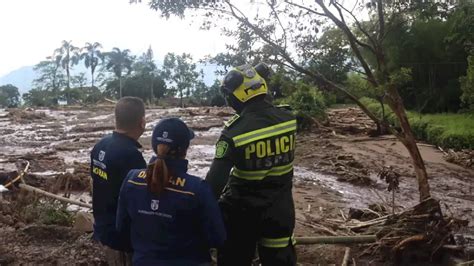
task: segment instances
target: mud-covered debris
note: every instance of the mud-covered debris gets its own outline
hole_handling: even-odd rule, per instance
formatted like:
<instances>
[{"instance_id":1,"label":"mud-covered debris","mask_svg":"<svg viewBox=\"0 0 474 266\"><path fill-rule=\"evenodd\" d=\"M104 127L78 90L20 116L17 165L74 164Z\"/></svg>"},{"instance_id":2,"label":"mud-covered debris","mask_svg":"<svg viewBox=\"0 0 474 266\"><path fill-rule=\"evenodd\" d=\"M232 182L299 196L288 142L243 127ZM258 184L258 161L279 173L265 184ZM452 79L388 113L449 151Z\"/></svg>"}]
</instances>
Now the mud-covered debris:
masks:
<instances>
[{"instance_id":1,"label":"mud-covered debris","mask_svg":"<svg viewBox=\"0 0 474 266\"><path fill-rule=\"evenodd\" d=\"M91 191L91 181L89 169L89 165L86 163L75 163L73 168L69 171L57 175L52 179L48 180L48 188L47 190L53 193L57 193L63 191L68 191L66 192L75 191Z\"/></svg>"},{"instance_id":2,"label":"mud-covered debris","mask_svg":"<svg viewBox=\"0 0 474 266\"><path fill-rule=\"evenodd\" d=\"M366 221L375 219L387 214L387 211L385 207L379 204L370 204L367 209L349 208L348 217L351 219L356 219L360 221Z\"/></svg>"},{"instance_id":3,"label":"mud-covered debris","mask_svg":"<svg viewBox=\"0 0 474 266\"><path fill-rule=\"evenodd\" d=\"M384 181L388 184L387 190L390 191L395 191L399 190L399 180L400 174L394 170L392 166L387 166L382 168L382 170L378 173L378 177Z\"/></svg>"},{"instance_id":4,"label":"mud-covered debris","mask_svg":"<svg viewBox=\"0 0 474 266\"><path fill-rule=\"evenodd\" d=\"M212 121L207 121L205 122L203 121L199 123L191 123L187 126L193 130L198 131L204 131L208 130L212 128L218 127L222 127L224 125L222 121L214 121L210 120Z\"/></svg>"},{"instance_id":5,"label":"mud-covered debris","mask_svg":"<svg viewBox=\"0 0 474 266\"><path fill-rule=\"evenodd\" d=\"M92 232L93 230L93 226L94 220L92 214L92 213L81 212L77 212L74 219L73 229L78 231L85 232Z\"/></svg>"},{"instance_id":6,"label":"mud-covered debris","mask_svg":"<svg viewBox=\"0 0 474 266\"><path fill-rule=\"evenodd\" d=\"M51 118L44 112L37 112L31 109L10 109L8 115L13 122L26 123L32 122L36 120L51 120Z\"/></svg>"},{"instance_id":7,"label":"mud-covered debris","mask_svg":"<svg viewBox=\"0 0 474 266\"><path fill-rule=\"evenodd\" d=\"M446 161L460 165L461 165L468 168L474 169L474 150L466 150L466 149L458 151L455 151L451 149L446 152L444 156L446 160Z\"/></svg>"},{"instance_id":8,"label":"mud-covered debris","mask_svg":"<svg viewBox=\"0 0 474 266\"><path fill-rule=\"evenodd\" d=\"M107 124L105 125L101 124L98 124L94 125L81 125L74 127L71 131L71 132L78 133L95 132L100 131L104 131L116 129L114 128L116 127L112 124Z\"/></svg>"},{"instance_id":9,"label":"mud-covered debris","mask_svg":"<svg viewBox=\"0 0 474 266\"><path fill-rule=\"evenodd\" d=\"M368 117L358 108L342 108L340 109L328 109L328 115L329 119L332 130L338 134L359 135L365 135L369 133L375 126L374 122Z\"/></svg>"},{"instance_id":10,"label":"mud-covered debris","mask_svg":"<svg viewBox=\"0 0 474 266\"><path fill-rule=\"evenodd\" d=\"M77 238L80 234L71 230L70 231L70 227L54 225L43 225L34 224L24 227L21 231L22 233L29 236L32 240L41 241L45 239L50 239L48 240L57 239L73 239Z\"/></svg>"}]
</instances>

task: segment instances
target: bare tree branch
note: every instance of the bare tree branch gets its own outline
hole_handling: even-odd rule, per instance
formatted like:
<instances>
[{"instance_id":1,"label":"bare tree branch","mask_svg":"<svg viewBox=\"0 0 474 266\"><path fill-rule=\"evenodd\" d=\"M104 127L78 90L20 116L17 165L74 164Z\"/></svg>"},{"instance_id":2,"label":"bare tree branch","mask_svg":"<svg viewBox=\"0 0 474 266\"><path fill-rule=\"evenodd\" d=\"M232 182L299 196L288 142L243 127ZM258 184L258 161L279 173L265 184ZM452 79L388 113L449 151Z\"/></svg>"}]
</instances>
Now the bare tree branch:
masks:
<instances>
[{"instance_id":1,"label":"bare tree branch","mask_svg":"<svg viewBox=\"0 0 474 266\"><path fill-rule=\"evenodd\" d=\"M347 25L337 18L326 6L322 0L315 0L318 5L322 8L327 17L329 17L340 29L344 31L347 37L353 52L359 61L365 72L369 81L374 87L378 87L378 83L374 75L367 62L363 56L357 44L357 39ZM371 50L376 55L375 51Z\"/></svg>"},{"instance_id":2,"label":"bare tree branch","mask_svg":"<svg viewBox=\"0 0 474 266\"><path fill-rule=\"evenodd\" d=\"M288 5L294 6L307 11L310 13L321 16L326 17L327 17L326 14L318 12L314 10L304 6L294 3L290 1L285 1L285 3L290 4Z\"/></svg>"},{"instance_id":3,"label":"bare tree branch","mask_svg":"<svg viewBox=\"0 0 474 266\"><path fill-rule=\"evenodd\" d=\"M361 103L356 96L352 95L352 94L342 87L324 77L321 73L317 71L313 72L303 67L294 61L290 55L280 46L269 37L263 30L251 23L245 15L228 0L224 1L227 3L234 17L241 23L248 27L265 42L275 49L280 55L283 58L291 65L293 69L308 76L313 78L320 83L325 84L345 94L349 98L355 102L372 120L379 124L382 124L382 122L378 117L368 110L366 106Z\"/></svg>"},{"instance_id":4,"label":"bare tree branch","mask_svg":"<svg viewBox=\"0 0 474 266\"><path fill-rule=\"evenodd\" d=\"M385 22L383 6L383 1L381 0L377 0L377 4L379 23L379 37L378 35L379 42L380 44L383 39L385 35Z\"/></svg>"},{"instance_id":5,"label":"bare tree branch","mask_svg":"<svg viewBox=\"0 0 474 266\"><path fill-rule=\"evenodd\" d=\"M273 3L269 2L273 0L267 0L267 3L270 7L274 16L278 22L278 23L282 30L283 31L284 47L285 51L287 48L287 33L285 28L282 23Z\"/></svg>"},{"instance_id":6,"label":"bare tree branch","mask_svg":"<svg viewBox=\"0 0 474 266\"><path fill-rule=\"evenodd\" d=\"M350 14L354 21L357 27L368 39L371 43L373 48L372 49L371 51L374 52L373 50L375 50L377 45L375 41L371 35L366 31L360 22L354 14L338 2L335 2L335 6L336 5L345 11L349 14Z\"/></svg>"}]
</instances>

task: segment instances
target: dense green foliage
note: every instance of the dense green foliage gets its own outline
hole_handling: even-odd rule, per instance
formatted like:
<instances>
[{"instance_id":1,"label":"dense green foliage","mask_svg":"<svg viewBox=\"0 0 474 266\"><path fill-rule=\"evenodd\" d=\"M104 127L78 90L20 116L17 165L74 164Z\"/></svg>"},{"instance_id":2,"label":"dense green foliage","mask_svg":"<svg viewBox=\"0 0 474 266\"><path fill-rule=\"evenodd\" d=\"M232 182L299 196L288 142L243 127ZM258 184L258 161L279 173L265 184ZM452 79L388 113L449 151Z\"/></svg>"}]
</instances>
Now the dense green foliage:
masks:
<instances>
[{"instance_id":1,"label":"dense green foliage","mask_svg":"<svg viewBox=\"0 0 474 266\"><path fill-rule=\"evenodd\" d=\"M167 87L164 80L159 76L153 77L152 84L151 84L149 79L142 76L142 75L137 74L128 76L122 80L122 84L123 96L133 96L141 98L145 101L150 101L151 98L150 83L153 87L153 96L157 98L161 98L165 95ZM107 83L104 93L105 96L112 98L117 98L119 95L119 80L115 79Z\"/></svg>"},{"instance_id":2,"label":"dense green foliage","mask_svg":"<svg viewBox=\"0 0 474 266\"><path fill-rule=\"evenodd\" d=\"M326 120L326 107L325 98L321 92L317 89L312 86L306 84L302 82L298 82L294 83L294 90L289 96L276 101L277 103L288 104L292 109L297 118L299 129L309 129L314 122L314 117L318 120Z\"/></svg>"},{"instance_id":3,"label":"dense green foliage","mask_svg":"<svg viewBox=\"0 0 474 266\"><path fill-rule=\"evenodd\" d=\"M466 76L460 77L461 91L462 89L463 94L461 95L461 99L466 108L467 108L472 112L474 112L474 55L468 58L469 64L469 66L467 70Z\"/></svg>"},{"instance_id":4,"label":"dense green foliage","mask_svg":"<svg viewBox=\"0 0 474 266\"><path fill-rule=\"evenodd\" d=\"M467 53L463 45L464 44L446 41L449 36L458 33L453 32L453 20L456 14L451 14L446 19L434 18L426 20L421 18L416 19L411 25L406 25L396 30L387 36L386 44L388 53L387 55L391 65L394 69L405 67L412 69L412 82L400 88L400 92L408 109L414 109L424 112L436 112L457 111L460 106L460 97L461 93L458 78L464 74L466 70L466 61Z\"/></svg>"},{"instance_id":5,"label":"dense green foliage","mask_svg":"<svg viewBox=\"0 0 474 266\"><path fill-rule=\"evenodd\" d=\"M421 114L417 112L409 111L407 114L414 133L418 139L426 141L432 144L444 147L458 149L467 148L474 149L474 114L455 114L451 113L429 114ZM375 100L368 98L362 98L361 101L373 112L382 117L382 110L380 104ZM393 112L387 111L389 109L385 107L387 120L391 123L397 126L397 120Z\"/></svg>"},{"instance_id":6,"label":"dense green foliage","mask_svg":"<svg viewBox=\"0 0 474 266\"><path fill-rule=\"evenodd\" d=\"M13 107L17 107L20 103L20 96L18 88L10 84L6 84L8 85L0 86L0 107L9 107L9 108Z\"/></svg>"},{"instance_id":7,"label":"dense green foliage","mask_svg":"<svg viewBox=\"0 0 474 266\"><path fill-rule=\"evenodd\" d=\"M194 93L193 91L192 103L199 105L212 106L223 106L226 104L225 100L223 96L220 92L220 84L221 84L219 80L215 80L213 86L209 87L202 82L198 82L196 86Z\"/></svg>"},{"instance_id":8,"label":"dense green foliage","mask_svg":"<svg viewBox=\"0 0 474 266\"><path fill-rule=\"evenodd\" d=\"M26 106L33 106L46 107L56 105L58 100L58 94L52 91L35 88L28 91L30 92L24 93L22 97L24 101Z\"/></svg>"},{"instance_id":9,"label":"dense green foliage","mask_svg":"<svg viewBox=\"0 0 474 266\"><path fill-rule=\"evenodd\" d=\"M183 96L189 97L191 96L191 92L198 82L198 78L200 74L196 69L196 64L192 60L192 55L184 53L182 55L178 55L171 53L165 55L163 64L162 75L166 81L170 84L170 88L173 93L177 92L180 98L180 105L183 106Z\"/></svg>"}]
</instances>

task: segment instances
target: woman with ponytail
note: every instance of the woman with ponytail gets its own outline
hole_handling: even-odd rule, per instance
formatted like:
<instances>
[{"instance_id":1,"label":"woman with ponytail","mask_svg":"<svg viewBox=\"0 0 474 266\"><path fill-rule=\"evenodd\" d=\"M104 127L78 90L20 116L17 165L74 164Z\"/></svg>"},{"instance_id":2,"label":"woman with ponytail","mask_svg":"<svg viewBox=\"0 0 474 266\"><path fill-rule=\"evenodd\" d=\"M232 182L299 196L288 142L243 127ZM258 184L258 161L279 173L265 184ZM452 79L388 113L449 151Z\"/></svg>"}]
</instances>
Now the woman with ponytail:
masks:
<instances>
[{"instance_id":1,"label":"woman with ponytail","mask_svg":"<svg viewBox=\"0 0 474 266\"><path fill-rule=\"evenodd\" d=\"M193 131L188 128L184 122L176 118L168 118L160 121L154 128L151 143L155 154L146 169L135 169L130 171L121 188L117 217L117 230L122 231L130 230L133 250L133 265L210 265L211 258L208 250L219 246L225 241L225 230L219 209L210 188L206 182L200 178L187 174L188 161L185 159L190 142L194 135Z\"/></svg>"}]
</instances>

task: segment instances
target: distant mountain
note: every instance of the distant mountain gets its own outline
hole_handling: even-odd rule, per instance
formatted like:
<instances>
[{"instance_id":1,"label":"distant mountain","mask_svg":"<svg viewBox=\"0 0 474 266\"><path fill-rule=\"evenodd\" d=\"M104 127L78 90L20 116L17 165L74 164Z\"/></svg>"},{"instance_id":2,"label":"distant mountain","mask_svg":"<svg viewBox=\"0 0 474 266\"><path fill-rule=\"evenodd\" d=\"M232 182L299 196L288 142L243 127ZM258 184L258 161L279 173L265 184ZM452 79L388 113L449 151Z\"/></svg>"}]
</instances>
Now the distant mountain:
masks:
<instances>
[{"instance_id":1,"label":"distant mountain","mask_svg":"<svg viewBox=\"0 0 474 266\"><path fill-rule=\"evenodd\" d=\"M38 77L37 76L32 66L25 66L17 69L1 77L0 78L0 86L2 85L11 84L19 88L20 94L28 92L31 88L33 80ZM198 70L203 69L204 75L204 82L209 86L213 84L215 79L218 78L215 74L215 71L219 68L214 65L206 65L197 63ZM82 65L75 66L71 74L72 76L83 72L87 73L88 80L90 80L90 75L88 70ZM157 62L157 65L160 66L160 62Z\"/></svg>"},{"instance_id":2,"label":"distant mountain","mask_svg":"<svg viewBox=\"0 0 474 266\"><path fill-rule=\"evenodd\" d=\"M1 77L0 78L0 86L2 85L11 84L19 88L20 94L22 94L29 91L31 87L32 82L36 77L35 71L33 70L33 66L24 66L5 75Z\"/></svg>"}]
</instances>

